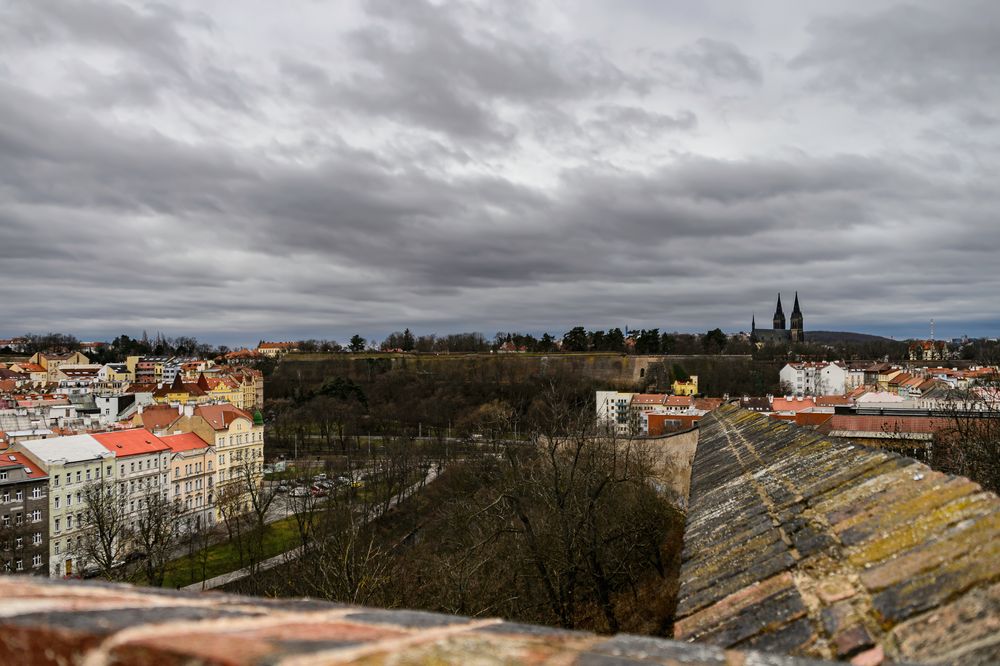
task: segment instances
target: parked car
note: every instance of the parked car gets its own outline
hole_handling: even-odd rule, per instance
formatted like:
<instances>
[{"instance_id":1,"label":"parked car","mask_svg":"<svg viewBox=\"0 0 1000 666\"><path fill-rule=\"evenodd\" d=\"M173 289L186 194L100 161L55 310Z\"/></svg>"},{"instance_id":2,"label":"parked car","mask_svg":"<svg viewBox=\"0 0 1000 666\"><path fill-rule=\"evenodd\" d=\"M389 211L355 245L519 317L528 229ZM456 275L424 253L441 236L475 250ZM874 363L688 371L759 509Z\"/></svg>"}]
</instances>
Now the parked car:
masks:
<instances>
[{"instance_id":1,"label":"parked car","mask_svg":"<svg viewBox=\"0 0 1000 666\"><path fill-rule=\"evenodd\" d=\"M315 497L326 497L329 493L323 488L318 486L314 486L310 489L310 493Z\"/></svg>"},{"instance_id":2,"label":"parked car","mask_svg":"<svg viewBox=\"0 0 1000 666\"><path fill-rule=\"evenodd\" d=\"M279 493L288 493L290 489L289 490L289 486L282 484L277 486L276 491Z\"/></svg>"},{"instance_id":3,"label":"parked car","mask_svg":"<svg viewBox=\"0 0 1000 666\"><path fill-rule=\"evenodd\" d=\"M299 486L294 488L290 491L289 495L293 497L304 497L309 495L309 490L301 486Z\"/></svg>"}]
</instances>

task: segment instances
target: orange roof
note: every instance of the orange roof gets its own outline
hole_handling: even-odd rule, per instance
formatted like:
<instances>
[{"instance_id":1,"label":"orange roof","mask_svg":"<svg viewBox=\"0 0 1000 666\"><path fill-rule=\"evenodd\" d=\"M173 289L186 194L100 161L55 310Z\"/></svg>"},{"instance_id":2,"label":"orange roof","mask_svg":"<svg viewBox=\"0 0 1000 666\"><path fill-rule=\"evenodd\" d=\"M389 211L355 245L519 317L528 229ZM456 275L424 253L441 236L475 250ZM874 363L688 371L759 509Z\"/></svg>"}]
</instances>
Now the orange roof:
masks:
<instances>
[{"instance_id":1,"label":"orange roof","mask_svg":"<svg viewBox=\"0 0 1000 666\"><path fill-rule=\"evenodd\" d=\"M143 429L133 429L104 433L97 433L92 436L107 449L119 457L148 454L166 450L170 448L157 437L147 430Z\"/></svg>"},{"instance_id":2,"label":"orange roof","mask_svg":"<svg viewBox=\"0 0 1000 666\"><path fill-rule=\"evenodd\" d=\"M632 399L632 404L657 404L655 405L663 404L667 394L635 394Z\"/></svg>"},{"instance_id":3,"label":"orange roof","mask_svg":"<svg viewBox=\"0 0 1000 666\"><path fill-rule=\"evenodd\" d=\"M695 398L694 403L695 408L700 410L711 411L722 405L724 401L720 398Z\"/></svg>"},{"instance_id":4,"label":"orange roof","mask_svg":"<svg viewBox=\"0 0 1000 666\"><path fill-rule=\"evenodd\" d=\"M666 400L662 403L668 406L688 406L692 405L692 398L689 396L668 396Z\"/></svg>"},{"instance_id":5,"label":"orange roof","mask_svg":"<svg viewBox=\"0 0 1000 666\"><path fill-rule=\"evenodd\" d=\"M836 395L838 396L818 396L814 399L817 406L846 406L852 404L851 399L847 396Z\"/></svg>"},{"instance_id":6,"label":"orange roof","mask_svg":"<svg viewBox=\"0 0 1000 666\"><path fill-rule=\"evenodd\" d=\"M771 403L771 407L773 411L790 411L797 412L806 409L815 407L815 403L812 398L794 399L774 398Z\"/></svg>"},{"instance_id":7,"label":"orange roof","mask_svg":"<svg viewBox=\"0 0 1000 666\"><path fill-rule=\"evenodd\" d=\"M194 450L208 448L209 444L195 433L183 433L160 437L162 442L175 452Z\"/></svg>"},{"instance_id":8,"label":"orange roof","mask_svg":"<svg viewBox=\"0 0 1000 666\"><path fill-rule=\"evenodd\" d=\"M45 368L38 364L32 363L18 363L17 365L25 372L31 373L35 373L46 372Z\"/></svg>"},{"instance_id":9,"label":"orange roof","mask_svg":"<svg viewBox=\"0 0 1000 666\"><path fill-rule=\"evenodd\" d=\"M23 454L5 452L0 457L0 468L22 467L26 469L28 478L32 479L45 478L47 475L40 467Z\"/></svg>"},{"instance_id":10,"label":"orange roof","mask_svg":"<svg viewBox=\"0 0 1000 666\"><path fill-rule=\"evenodd\" d=\"M252 422L253 418L250 414L229 404L221 405L204 405L196 407L194 414L202 417L216 430L226 430L232 422L239 418L244 418Z\"/></svg>"},{"instance_id":11,"label":"orange roof","mask_svg":"<svg viewBox=\"0 0 1000 666\"><path fill-rule=\"evenodd\" d=\"M143 411L140 417L144 427L151 430L164 428L178 419L180 415L177 408L169 405L157 405L155 406L144 407Z\"/></svg>"}]
</instances>

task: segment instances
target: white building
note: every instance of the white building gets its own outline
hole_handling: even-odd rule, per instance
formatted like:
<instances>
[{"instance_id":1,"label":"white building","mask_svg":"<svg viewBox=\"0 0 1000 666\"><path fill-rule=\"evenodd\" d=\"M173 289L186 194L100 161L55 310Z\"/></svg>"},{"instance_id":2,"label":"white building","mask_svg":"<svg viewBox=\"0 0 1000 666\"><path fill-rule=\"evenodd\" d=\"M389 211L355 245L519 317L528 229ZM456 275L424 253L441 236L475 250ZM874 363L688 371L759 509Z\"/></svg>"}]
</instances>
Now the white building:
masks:
<instances>
[{"instance_id":1,"label":"white building","mask_svg":"<svg viewBox=\"0 0 1000 666\"><path fill-rule=\"evenodd\" d=\"M630 430L630 407L634 394L615 391L596 391L596 408L598 422L613 424L618 434L627 435Z\"/></svg>"},{"instance_id":2,"label":"white building","mask_svg":"<svg viewBox=\"0 0 1000 666\"><path fill-rule=\"evenodd\" d=\"M787 394L796 396L817 395L841 395L846 393L848 389L848 368L841 362L795 362L786 364L779 373L779 379L784 390Z\"/></svg>"}]
</instances>

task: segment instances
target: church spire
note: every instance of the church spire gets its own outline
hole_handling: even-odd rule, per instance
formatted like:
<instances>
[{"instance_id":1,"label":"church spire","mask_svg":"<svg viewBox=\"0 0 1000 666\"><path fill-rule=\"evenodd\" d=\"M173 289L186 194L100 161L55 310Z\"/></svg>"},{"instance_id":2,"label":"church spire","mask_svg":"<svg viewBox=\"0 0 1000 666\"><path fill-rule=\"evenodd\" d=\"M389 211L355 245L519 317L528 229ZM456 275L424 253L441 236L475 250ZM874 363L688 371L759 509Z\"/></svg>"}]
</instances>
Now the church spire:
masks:
<instances>
[{"instance_id":1,"label":"church spire","mask_svg":"<svg viewBox=\"0 0 1000 666\"><path fill-rule=\"evenodd\" d=\"M797 314L801 314L798 298L797 291L795 293L795 297L793 309L792 313L793 315Z\"/></svg>"},{"instance_id":2,"label":"church spire","mask_svg":"<svg viewBox=\"0 0 1000 666\"><path fill-rule=\"evenodd\" d=\"M779 293L778 295L777 304L773 319L773 329L784 330L785 328L785 316L783 312Z\"/></svg>"}]
</instances>

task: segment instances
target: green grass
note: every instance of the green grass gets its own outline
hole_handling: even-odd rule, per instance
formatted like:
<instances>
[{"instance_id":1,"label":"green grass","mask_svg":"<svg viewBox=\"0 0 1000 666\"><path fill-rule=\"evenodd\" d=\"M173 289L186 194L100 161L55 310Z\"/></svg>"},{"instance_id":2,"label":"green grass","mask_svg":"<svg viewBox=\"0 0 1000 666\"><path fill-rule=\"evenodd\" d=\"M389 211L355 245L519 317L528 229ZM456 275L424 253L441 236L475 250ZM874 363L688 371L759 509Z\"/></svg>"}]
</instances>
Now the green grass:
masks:
<instances>
[{"instance_id":1,"label":"green grass","mask_svg":"<svg viewBox=\"0 0 1000 666\"><path fill-rule=\"evenodd\" d=\"M228 541L208 547L208 558L204 577L201 568L201 551L196 552L192 561L186 556L172 561L168 566L163 586L170 588L193 584L240 568L239 552L236 544ZM272 557L296 547L299 543L299 536L294 516L269 524L266 529L262 559Z\"/></svg>"}]
</instances>

